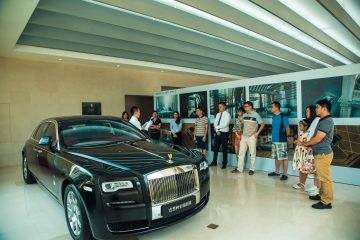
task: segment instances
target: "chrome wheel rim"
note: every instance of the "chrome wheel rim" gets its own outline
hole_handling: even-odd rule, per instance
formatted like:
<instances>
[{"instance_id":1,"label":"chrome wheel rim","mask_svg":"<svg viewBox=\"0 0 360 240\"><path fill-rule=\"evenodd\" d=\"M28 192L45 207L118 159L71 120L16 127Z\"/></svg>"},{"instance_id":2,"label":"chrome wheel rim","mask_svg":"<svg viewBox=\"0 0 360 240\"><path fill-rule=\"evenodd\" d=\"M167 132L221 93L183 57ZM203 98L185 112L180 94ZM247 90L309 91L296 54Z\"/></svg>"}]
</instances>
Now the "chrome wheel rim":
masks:
<instances>
[{"instance_id":1,"label":"chrome wheel rim","mask_svg":"<svg viewBox=\"0 0 360 240\"><path fill-rule=\"evenodd\" d=\"M70 191L67 196L66 206L67 208L67 216L69 224L73 233L77 236L79 236L81 232L81 218L80 207L77 199L73 191Z\"/></svg>"},{"instance_id":2,"label":"chrome wheel rim","mask_svg":"<svg viewBox=\"0 0 360 240\"><path fill-rule=\"evenodd\" d=\"M23 161L24 161L23 164L23 170L24 178L26 179L28 175L27 162L26 156Z\"/></svg>"}]
</instances>

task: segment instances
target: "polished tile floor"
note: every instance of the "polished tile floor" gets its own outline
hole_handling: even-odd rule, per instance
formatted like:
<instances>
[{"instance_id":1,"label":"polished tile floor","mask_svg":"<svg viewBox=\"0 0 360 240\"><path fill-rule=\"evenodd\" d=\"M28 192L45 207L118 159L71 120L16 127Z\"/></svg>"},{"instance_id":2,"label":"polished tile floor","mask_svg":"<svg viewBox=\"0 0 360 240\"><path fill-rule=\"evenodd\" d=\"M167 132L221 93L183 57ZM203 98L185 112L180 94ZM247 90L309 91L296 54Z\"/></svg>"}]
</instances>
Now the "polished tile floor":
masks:
<instances>
[{"instance_id":1,"label":"polished tile floor","mask_svg":"<svg viewBox=\"0 0 360 240\"><path fill-rule=\"evenodd\" d=\"M207 207L198 214L189 219L165 229L137 237L141 240L165 240L204 239L208 240L267 239L281 239L352 240L360 240L360 187L340 184L335 184L335 198L332 210L315 210L310 207L313 202L308 199L305 193L291 188L292 184L296 183L297 179L291 176L287 182L281 182L276 178L269 178L265 172L258 171L253 177L246 174L235 175L230 173L230 169L223 170L216 168L211 170L211 198ZM62 207L38 185L24 185L22 180L20 167L16 168L0 168L0 239L18 240L61 240L70 239L67 228ZM206 228L210 224L220 225L217 229Z\"/></svg>"}]
</instances>

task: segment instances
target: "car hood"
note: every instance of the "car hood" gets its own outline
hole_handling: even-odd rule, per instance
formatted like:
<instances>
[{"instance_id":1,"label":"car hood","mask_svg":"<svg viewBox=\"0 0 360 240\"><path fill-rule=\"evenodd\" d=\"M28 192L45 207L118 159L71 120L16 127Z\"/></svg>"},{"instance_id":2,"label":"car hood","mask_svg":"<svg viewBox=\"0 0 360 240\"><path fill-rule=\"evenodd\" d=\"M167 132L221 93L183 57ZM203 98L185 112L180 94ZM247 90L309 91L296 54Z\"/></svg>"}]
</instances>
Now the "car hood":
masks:
<instances>
[{"instance_id":1,"label":"car hood","mask_svg":"<svg viewBox=\"0 0 360 240\"><path fill-rule=\"evenodd\" d=\"M113 146L92 148L70 150L66 153L76 156L94 163L98 168L101 167L106 168L108 171L110 166L112 169L125 170L140 174L144 174L168 167L173 166L187 164L192 164L197 162L201 156L201 155L191 150L173 145L169 145L159 141L140 141L130 144L118 144ZM171 157L171 161L169 161Z\"/></svg>"}]
</instances>

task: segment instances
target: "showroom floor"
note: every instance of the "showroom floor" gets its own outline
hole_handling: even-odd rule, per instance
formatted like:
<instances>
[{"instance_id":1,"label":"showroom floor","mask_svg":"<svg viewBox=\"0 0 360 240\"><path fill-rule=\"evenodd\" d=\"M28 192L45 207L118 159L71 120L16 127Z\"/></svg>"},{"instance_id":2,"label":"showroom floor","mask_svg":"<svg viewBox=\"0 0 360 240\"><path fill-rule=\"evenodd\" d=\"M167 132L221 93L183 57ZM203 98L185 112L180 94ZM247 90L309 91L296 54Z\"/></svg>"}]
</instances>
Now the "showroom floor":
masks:
<instances>
[{"instance_id":1,"label":"showroom floor","mask_svg":"<svg viewBox=\"0 0 360 240\"><path fill-rule=\"evenodd\" d=\"M230 169L224 170L218 169L212 169L211 198L209 204L203 211L189 219L173 226L156 232L132 238L143 240L154 239L158 240L195 239L217 240L248 239L287 239L346 240L360 240L360 187L340 184L335 184L335 197L333 210L314 210L310 206L313 202L307 199L306 193L290 188L297 180L294 176L284 183L274 178L270 178L263 172L257 172L253 177L246 174L238 175L230 174ZM14 168L0 168L0 239L18 240L43 240L61 240L70 239L67 228L62 207L38 185L24 185L22 180L20 167ZM220 225L217 229L206 228L210 224Z\"/></svg>"}]
</instances>

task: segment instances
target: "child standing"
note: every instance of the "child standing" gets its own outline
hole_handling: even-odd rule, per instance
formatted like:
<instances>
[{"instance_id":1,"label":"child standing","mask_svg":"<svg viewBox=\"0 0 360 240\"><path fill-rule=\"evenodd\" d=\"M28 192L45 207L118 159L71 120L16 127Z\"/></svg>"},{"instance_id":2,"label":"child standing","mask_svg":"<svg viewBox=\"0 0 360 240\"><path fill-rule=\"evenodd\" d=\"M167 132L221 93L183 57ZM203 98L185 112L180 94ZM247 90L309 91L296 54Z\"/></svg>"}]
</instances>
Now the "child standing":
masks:
<instances>
[{"instance_id":1,"label":"child standing","mask_svg":"<svg viewBox=\"0 0 360 240\"><path fill-rule=\"evenodd\" d=\"M308 174L315 173L315 170L314 157L312 153L311 149L310 149L306 147L297 145L295 149L293 161L293 170L297 170L301 173ZM308 129L309 125L309 120L305 119L302 119L299 123L299 134L297 142L307 142L309 138L309 133ZM293 187L298 189L302 189L306 186L301 182L303 182L301 178L299 183L294 185ZM300 174L300 177L304 175Z\"/></svg>"},{"instance_id":2,"label":"child standing","mask_svg":"<svg viewBox=\"0 0 360 240\"><path fill-rule=\"evenodd\" d=\"M239 107L237 110L237 117L235 120L233 131L235 134L234 144L236 157L238 157L239 151L239 149L243 125L243 116L245 112L245 110L243 107ZM234 170L232 170L232 173L239 173L239 171L236 166Z\"/></svg>"}]
</instances>

